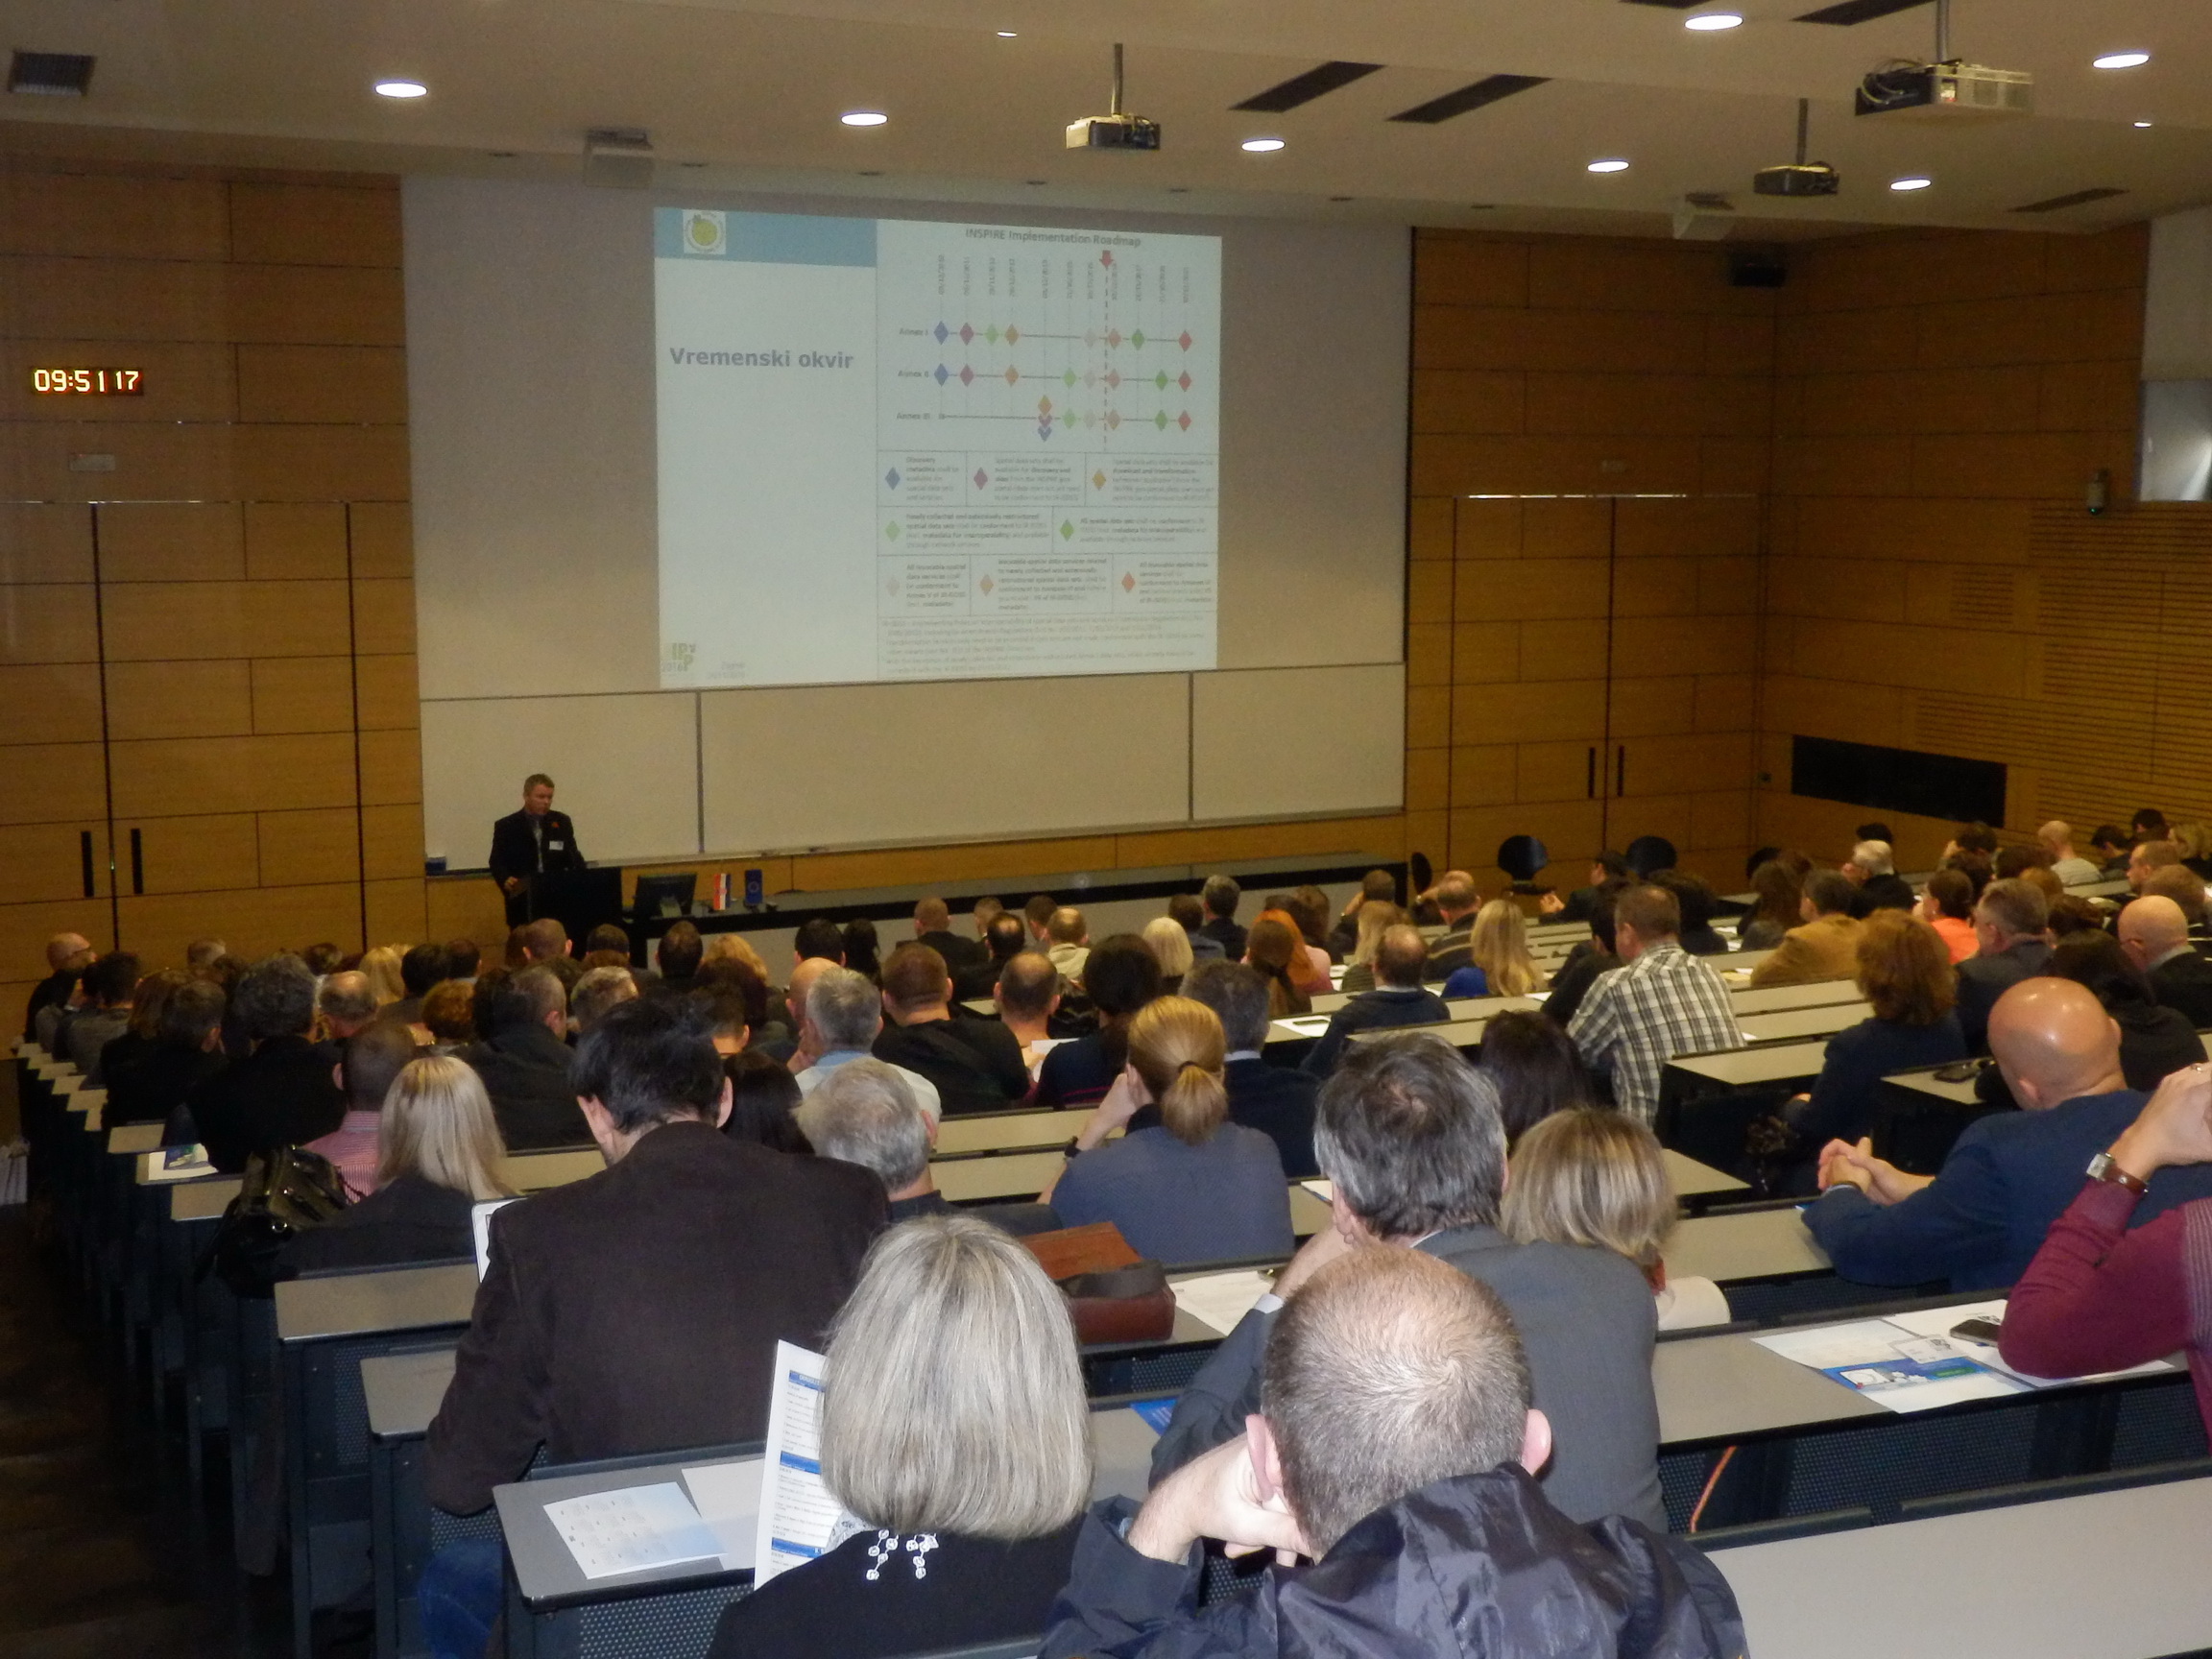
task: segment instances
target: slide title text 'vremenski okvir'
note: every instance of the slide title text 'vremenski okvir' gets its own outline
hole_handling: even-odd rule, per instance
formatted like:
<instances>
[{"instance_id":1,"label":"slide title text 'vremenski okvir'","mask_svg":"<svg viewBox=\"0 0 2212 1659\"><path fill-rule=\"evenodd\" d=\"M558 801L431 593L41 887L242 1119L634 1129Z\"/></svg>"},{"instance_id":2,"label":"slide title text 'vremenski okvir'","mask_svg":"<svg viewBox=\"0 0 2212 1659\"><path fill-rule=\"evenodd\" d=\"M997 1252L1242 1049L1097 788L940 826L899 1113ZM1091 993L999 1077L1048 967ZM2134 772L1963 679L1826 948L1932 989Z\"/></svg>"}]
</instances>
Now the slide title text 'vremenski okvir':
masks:
<instances>
[{"instance_id":1,"label":"slide title text 'vremenski okvir'","mask_svg":"<svg viewBox=\"0 0 2212 1659\"><path fill-rule=\"evenodd\" d=\"M819 351L793 352L788 349L746 352L729 351L701 351L680 347L670 347L669 351L671 362L676 365L782 368L844 369L852 366L855 358L850 353Z\"/></svg>"}]
</instances>

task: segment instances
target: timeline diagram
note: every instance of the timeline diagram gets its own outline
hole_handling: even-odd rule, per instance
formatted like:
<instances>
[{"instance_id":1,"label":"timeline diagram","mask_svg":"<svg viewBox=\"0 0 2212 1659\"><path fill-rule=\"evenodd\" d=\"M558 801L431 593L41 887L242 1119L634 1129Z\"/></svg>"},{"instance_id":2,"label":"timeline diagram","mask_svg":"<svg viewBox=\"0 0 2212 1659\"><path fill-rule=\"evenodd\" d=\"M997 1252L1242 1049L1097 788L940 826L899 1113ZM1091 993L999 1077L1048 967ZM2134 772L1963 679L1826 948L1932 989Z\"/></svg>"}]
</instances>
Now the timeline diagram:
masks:
<instances>
[{"instance_id":1,"label":"timeline diagram","mask_svg":"<svg viewBox=\"0 0 2212 1659\"><path fill-rule=\"evenodd\" d=\"M1213 666L1219 462L1220 245L1215 237L883 221L878 234L878 601L880 671L891 677L931 672L988 642L1033 657L1013 672Z\"/></svg>"}]
</instances>

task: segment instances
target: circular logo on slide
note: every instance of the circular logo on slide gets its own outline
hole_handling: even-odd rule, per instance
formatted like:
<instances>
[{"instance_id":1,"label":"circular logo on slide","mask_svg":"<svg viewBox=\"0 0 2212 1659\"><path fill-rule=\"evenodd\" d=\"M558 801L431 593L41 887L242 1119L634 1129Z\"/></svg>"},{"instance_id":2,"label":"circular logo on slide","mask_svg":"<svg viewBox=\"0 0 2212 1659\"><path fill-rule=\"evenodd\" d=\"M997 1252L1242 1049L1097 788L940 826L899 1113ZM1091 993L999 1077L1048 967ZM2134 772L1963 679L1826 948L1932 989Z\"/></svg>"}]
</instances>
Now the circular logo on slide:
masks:
<instances>
[{"instance_id":1,"label":"circular logo on slide","mask_svg":"<svg viewBox=\"0 0 2212 1659\"><path fill-rule=\"evenodd\" d=\"M724 212L712 210L685 210L682 221L682 245L685 253L699 255L719 255L724 252L726 244L726 216Z\"/></svg>"}]
</instances>

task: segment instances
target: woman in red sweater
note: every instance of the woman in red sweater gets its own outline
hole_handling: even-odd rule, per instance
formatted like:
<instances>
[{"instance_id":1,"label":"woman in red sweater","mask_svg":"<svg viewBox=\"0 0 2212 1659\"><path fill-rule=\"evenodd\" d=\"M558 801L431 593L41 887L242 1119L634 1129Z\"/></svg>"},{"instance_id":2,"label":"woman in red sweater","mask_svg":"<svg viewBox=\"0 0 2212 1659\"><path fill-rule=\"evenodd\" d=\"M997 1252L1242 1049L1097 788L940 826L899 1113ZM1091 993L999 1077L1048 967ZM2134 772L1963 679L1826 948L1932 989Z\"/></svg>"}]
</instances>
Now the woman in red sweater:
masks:
<instances>
[{"instance_id":1,"label":"woman in red sweater","mask_svg":"<svg viewBox=\"0 0 2212 1659\"><path fill-rule=\"evenodd\" d=\"M2200 1415L2212 1433L2212 1199L2200 1199L2167 1212L2131 1231L2128 1222L2152 1174L2166 1166L2212 1162L2212 1065L2200 1064L2169 1074L2136 1120L2092 1164L2082 1191L2051 1228L2041 1248L2010 1294L1999 1346L2005 1361L2035 1376L2058 1378L2124 1368L2185 1350Z\"/></svg>"}]
</instances>

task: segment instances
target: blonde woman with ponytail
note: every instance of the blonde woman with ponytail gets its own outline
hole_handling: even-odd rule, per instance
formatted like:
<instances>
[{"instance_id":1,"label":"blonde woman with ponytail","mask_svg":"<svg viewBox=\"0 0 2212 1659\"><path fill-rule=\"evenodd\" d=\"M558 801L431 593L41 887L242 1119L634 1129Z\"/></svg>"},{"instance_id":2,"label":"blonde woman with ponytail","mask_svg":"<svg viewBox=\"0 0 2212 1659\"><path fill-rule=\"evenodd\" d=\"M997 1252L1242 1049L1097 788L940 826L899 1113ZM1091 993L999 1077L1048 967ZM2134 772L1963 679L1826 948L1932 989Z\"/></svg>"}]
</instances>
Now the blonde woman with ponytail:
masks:
<instances>
[{"instance_id":1,"label":"blonde woman with ponytail","mask_svg":"<svg viewBox=\"0 0 2212 1659\"><path fill-rule=\"evenodd\" d=\"M1126 1067L1069 1150L1069 1165L1046 1195L1067 1227L1111 1221L1139 1254L1170 1264L1283 1256L1293 1248L1286 1179L1276 1144L1267 1135L1231 1120L1224 1072L1226 1046L1221 1022L1211 1008L1188 998L1166 997L1146 1004L1129 1023Z\"/></svg>"}]
</instances>

